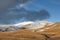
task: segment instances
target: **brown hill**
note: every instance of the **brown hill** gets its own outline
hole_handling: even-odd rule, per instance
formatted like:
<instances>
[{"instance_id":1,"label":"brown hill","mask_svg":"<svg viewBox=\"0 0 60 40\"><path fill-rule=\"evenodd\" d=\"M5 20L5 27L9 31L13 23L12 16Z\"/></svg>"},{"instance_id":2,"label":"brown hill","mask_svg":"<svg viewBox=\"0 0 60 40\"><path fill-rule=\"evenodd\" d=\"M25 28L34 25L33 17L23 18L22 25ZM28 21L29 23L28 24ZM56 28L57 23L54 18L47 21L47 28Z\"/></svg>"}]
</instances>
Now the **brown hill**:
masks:
<instances>
[{"instance_id":1,"label":"brown hill","mask_svg":"<svg viewBox=\"0 0 60 40\"><path fill-rule=\"evenodd\" d=\"M30 30L30 32L22 30L20 30L16 31L6 32L0 32L0 40L44 40L44 36L39 34L35 32L31 32Z\"/></svg>"},{"instance_id":2,"label":"brown hill","mask_svg":"<svg viewBox=\"0 0 60 40\"><path fill-rule=\"evenodd\" d=\"M50 40L60 40L60 22L58 22L56 23L51 25L43 28L36 29L35 33L36 32L37 32L50 38Z\"/></svg>"},{"instance_id":3,"label":"brown hill","mask_svg":"<svg viewBox=\"0 0 60 40\"><path fill-rule=\"evenodd\" d=\"M59 23L52 24L52 25L41 28L36 29L32 30L34 29L24 29L18 30L7 32L0 32L0 40L60 40L60 30L59 32L60 28L60 23L58 22Z\"/></svg>"},{"instance_id":4,"label":"brown hill","mask_svg":"<svg viewBox=\"0 0 60 40\"><path fill-rule=\"evenodd\" d=\"M59 29L60 31L60 23L54 23L56 24L52 24L52 25L41 28L36 29L36 32L41 32L42 33L43 32L48 33L52 32L51 33L55 32L56 33L60 32Z\"/></svg>"}]
</instances>

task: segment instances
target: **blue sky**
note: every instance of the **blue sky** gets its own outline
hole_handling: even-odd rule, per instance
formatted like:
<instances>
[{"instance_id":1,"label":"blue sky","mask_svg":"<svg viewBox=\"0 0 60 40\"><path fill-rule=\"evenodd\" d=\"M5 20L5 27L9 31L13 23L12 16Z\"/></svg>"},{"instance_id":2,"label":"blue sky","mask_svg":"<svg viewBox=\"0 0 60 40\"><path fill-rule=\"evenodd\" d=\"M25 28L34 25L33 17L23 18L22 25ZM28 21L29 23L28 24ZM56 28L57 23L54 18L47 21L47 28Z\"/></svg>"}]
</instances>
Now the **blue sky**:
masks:
<instances>
[{"instance_id":1,"label":"blue sky","mask_svg":"<svg viewBox=\"0 0 60 40\"><path fill-rule=\"evenodd\" d=\"M60 0L44 0L46 1L42 0L39 0L40 5L44 6L42 7L44 8L49 11L49 12L51 16L48 20L54 22L60 21Z\"/></svg>"},{"instance_id":2,"label":"blue sky","mask_svg":"<svg viewBox=\"0 0 60 40\"><path fill-rule=\"evenodd\" d=\"M42 0L40 1L40 5L43 5L45 9L49 11L51 16L49 20L50 21L55 22L60 21L60 0L44 0L46 1Z\"/></svg>"},{"instance_id":3,"label":"blue sky","mask_svg":"<svg viewBox=\"0 0 60 40\"><path fill-rule=\"evenodd\" d=\"M60 20L60 0L36 0L30 4L29 7L28 7L25 9L32 10L38 10L43 9L47 10L50 14L50 18L49 19L45 19L53 22L59 22Z\"/></svg>"},{"instance_id":4,"label":"blue sky","mask_svg":"<svg viewBox=\"0 0 60 40\"><path fill-rule=\"evenodd\" d=\"M1 7L0 7L0 24L14 24L14 23L19 23L24 21L31 21L32 20L32 21L35 21L35 20L47 20L47 21L51 21L51 22L60 22L60 0L18 0L18 1L14 0L13 1L12 0L9 0L9 1L6 0L6 1L3 0L2 2L0 2L0 5ZM50 14L50 17L46 19L47 16L49 16L47 13L44 13L43 14L39 12L43 9L43 10L46 10ZM15 1L15 2L14 2ZM4 2L5 2L5 3ZM7 2L7 3L6 2ZM1 4L2 3L2 4ZM6 3L6 4L5 4ZM3 5L3 6L2 6ZM2 11L2 12L1 12ZM41 16L42 15L42 16Z\"/></svg>"}]
</instances>

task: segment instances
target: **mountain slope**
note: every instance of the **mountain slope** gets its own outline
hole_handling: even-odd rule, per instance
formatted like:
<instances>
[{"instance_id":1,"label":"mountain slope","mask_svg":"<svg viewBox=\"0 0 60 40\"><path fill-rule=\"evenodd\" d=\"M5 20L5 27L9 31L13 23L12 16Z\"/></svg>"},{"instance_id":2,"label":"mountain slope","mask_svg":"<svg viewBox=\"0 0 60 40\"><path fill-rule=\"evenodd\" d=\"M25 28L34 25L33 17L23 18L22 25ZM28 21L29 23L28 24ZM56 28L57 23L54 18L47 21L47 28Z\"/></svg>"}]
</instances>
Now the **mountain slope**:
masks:
<instances>
[{"instance_id":1,"label":"mountain slope","mask_svg":"<svg viewBox=\"0 0 60 40\"><path fill-rule=\"evenodd\" d=\"M44 40L44 36L42 35L37 34L39 33L33 32L27 32L23 30L16 30L18 31L6 32L0 32L0 40Z\"/></svg>"},{"instance_id":2,"label":"mountain slope","mask_svg":"<svg viewBox=\"0 0 60 40\"><path fill-rule=\"evenodd\" d=\"M36 32L37 32L45 36L49 37L50 40L60 40L60 30L59 32L60 28L60 22L58 22L56 23L51 25L43 28L36 29L35 33Z\"/></svg>"},{"instance_id":3,"label":"mountain slope","mask_svg":"<svg viewBox=\"0 0 60 40\"><path fill-rule=\"evenodd\" d=\"M45 20L44 22L33 22L33 23L31 22L30 24L29 22L24 22L27 23L27 24L22 23L22 26L20 26L20 23L19 26L17 25L17 27L25 27L25 29L15 30L15 31L8 31L8 32L5 31L5 32L0 32L0 40L8 40L9 39L9 40L60 40L60 22L57 22L57 23L52 23L50 24L50 22L46 22ZM42 24L43 26L42 28L40 25ZM37 28L37 26L40 28ZM36 26L36 28L34 28ZM31 28L31 27L33 27ZM32 24L33 24L33 25ZM49 25L48 24L49 24ZM32 26L31 25L32 25ZM36 26L37 25L37 26ZM14 27L15 27L15 26ZM33 28L33 29L32 29Z\"/></svg>"}]
</instances>

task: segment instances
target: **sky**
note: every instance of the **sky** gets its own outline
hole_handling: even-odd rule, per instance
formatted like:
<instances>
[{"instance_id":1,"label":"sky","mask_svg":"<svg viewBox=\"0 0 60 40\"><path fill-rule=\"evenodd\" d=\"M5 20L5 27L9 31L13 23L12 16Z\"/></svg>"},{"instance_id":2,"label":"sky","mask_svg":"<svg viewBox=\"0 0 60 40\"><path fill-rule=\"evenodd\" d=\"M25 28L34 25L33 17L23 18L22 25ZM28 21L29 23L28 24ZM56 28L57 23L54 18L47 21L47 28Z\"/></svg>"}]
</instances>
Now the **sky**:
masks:
<instances>
[{"instance_id":1,"label":"sky","mask_svg":"<svg viewBox=\"0 0 60 40\"><path fill-rule=\"evenodd\" d=\"M60 0L36 0L37 2L36 3L40 5L38 6L43 6L41 7L45 9L49 11L47 12L49 12L51 16L50 17L48 20L54 22L59 22L60 20Z\"/></svg>"},{"instance_id":2,"label":"sky","mask_svg":"<svg viewBox=\"0 0 60 40\"><path fill-rule=\"evenodd\" d=\"M38 21L45 20L53 22L60 22L60 0L0 0L0 24L12 24L26 21Z\"/></svg>"},{"instance_id":3,"label":"sky","mask_svg":"<svg viewBox=\"0 0 60 40\"><path fill-rule=\"evenodd\" d=\"M48 10L51 16L50 17L48 20L54 22L59 22L60 20L60 0L44 0L46 1L42 0L39 0L39 4L43 6L44 9ZM37 0L37 2L38 2L38 1Z\"/></svg>"},{"instance_id":4,"label":"sky","mask_svg":"<svg viewBox=\"0 0 60 40\"><path fill-rule=\"evenodd\" d=\"M35 10L37 10L44 9L48 11L50 15L50 17L51 18L47 19L46 20L54 22L59 22L60 20L60 0L35 0L34 4L33 4L35 7L34 11ZM33 8L30 9L33 10Z\"/></svg>"}]
</instances>

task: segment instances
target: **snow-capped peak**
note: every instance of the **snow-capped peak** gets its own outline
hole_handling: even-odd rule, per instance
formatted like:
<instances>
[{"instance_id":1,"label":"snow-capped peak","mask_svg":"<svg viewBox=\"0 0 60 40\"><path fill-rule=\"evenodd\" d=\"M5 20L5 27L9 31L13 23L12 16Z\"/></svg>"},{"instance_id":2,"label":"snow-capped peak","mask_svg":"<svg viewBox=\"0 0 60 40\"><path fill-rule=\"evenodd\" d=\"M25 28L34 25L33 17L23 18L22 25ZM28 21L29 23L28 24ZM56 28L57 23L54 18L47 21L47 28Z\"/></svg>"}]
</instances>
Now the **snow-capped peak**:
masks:
<instances>
[{"instance_id":1,"label":"snow-capped peak","mask_svg":"<svg viewBox=\"0 0 60 40\"><path fill-rule=\"evenodd\" d=\"M35 22L29 21L28 22L24 22L16 24L14 25L17 26L26 25L34 23Z\"/></svg>"},{"instance_id":2,"label":"snow-capped peak","mask_svg":"<svg viewBox=\"0 0 60 40\"><path fill-rule=\"evenodd\" d=\"M40 28L51 25L54 23L47 21L39 21L35 22L29 21L28 22L24 22L16 24L14 25L18 27L23 27L29 29L35 29Z\"/></svg>"}]
</instances>

